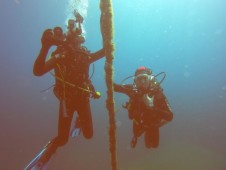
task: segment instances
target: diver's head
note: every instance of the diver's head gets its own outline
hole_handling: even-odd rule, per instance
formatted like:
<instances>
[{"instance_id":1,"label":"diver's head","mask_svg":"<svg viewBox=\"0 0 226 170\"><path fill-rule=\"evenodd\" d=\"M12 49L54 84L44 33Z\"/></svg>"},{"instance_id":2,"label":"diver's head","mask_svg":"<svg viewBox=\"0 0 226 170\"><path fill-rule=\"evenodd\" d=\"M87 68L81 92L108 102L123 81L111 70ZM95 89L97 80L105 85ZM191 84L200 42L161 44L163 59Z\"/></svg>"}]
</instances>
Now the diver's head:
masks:
<instances>
[{"instance_id":1,"label":"diver's head","mask_svg":"<svg viewBox=\"0 0 226 170\"><path fill-rule=\"evenodd\" d=\"M67 42L69 42L71 44L76 45L84 43L85 39L81 34L82 34L82 30L79 26L77 29L76 25L76 21L73 19L69 19L68 21L68 25L67 27L68 29L66 37Z\"/></svg>"},{"instance_id":2,"label":"diver's head","mask_svg":"<svg viewBox=\"0 0 226 170\"><path fill-rule=\"evenodd\" d=\"M145 74L150 75L152 74L152 70L151 70L148 68L144 66L141 66L138 68L137 69L135 72L135 76L137 76L141 74Z\"/></svg>"},{"instance_id":3,"label":"diver's head","mask_svg":"<svg viewBox=\"0 0 226 170\"><path fill-rule=\"evenodd\" d=\"M68 22L67 29L68 27L68 32L70 32L74 34L79 34L77 35L82 34L82 30L81 27L77 27L76 22L74 19L69 19Z\"/></svg>"},{"instance_id":4,"label":"diver's head","mask_svg":"<svg viewBox=\"0 0 226 170\"><path fill-rule=\"evenodd\" d=\"M71 19L69 19L68 22L68 27L67 25L68 30L72 31L74 29L75 25L75 20Z\"/></svg>"},{"instance_id":5,"label":"diver's head","mask_svg":"<svg viewBox=\"0 0 226 170\"><path fill-rule=\"evenodd\" d=\"M59 40L64 40L65 36L64 37L63 31L61 27L56 27L53 29L54 37L55 38Z\"/></svg>"},{"instance_id":6,"label":"diver's head","mask_svg":"<svg viewBox=\"0 0 226 170\"><path fill-rule=\"evenodd\" d=\"M150 86L150 81L152 72L149 68L142 66L138 68L135 72L134 78L134 82L138 90L142 91L147 90L148 90L148 89Z\"/></svg>"}]
</instances>

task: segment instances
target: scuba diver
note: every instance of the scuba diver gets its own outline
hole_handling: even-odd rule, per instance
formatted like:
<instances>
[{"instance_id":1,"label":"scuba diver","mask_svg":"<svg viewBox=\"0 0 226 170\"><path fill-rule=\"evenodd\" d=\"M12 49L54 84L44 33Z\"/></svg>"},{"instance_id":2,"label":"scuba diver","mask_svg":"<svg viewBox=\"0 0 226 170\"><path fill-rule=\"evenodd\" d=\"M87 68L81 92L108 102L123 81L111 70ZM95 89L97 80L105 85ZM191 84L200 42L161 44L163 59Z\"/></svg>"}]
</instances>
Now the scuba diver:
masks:
<instances>
[{"instance_id":1,"label":"scuba diver","mask_svg":"<svg viewBox=\"0 0 226 170\"><path fill-rule=\"evenodd\" d=\"M49 72L54 76L55 80L54 93L59 101L58 135L48 143L40 153L25 169L33 169L34 167L41 168L45 166L58 147L65 145L68 141L72 121L74 112L77 112L76 125L74 130L79 128L86 139L91 139L93 135L93 125L90 104L90 97L97 99L100 97L100 93L96 91L89 77L89 68L90 64L104 57L105 53L104 48L94 53L87 50L87 48L82 45L86 39L82 36L81 23L84 19L79 15L74 15L77 16L76 20L72 19L68 21L68 30L65 35L60 27L56 27L53 29L48 29L44 31L41 40L42 47L33 67L33 72L35 76L41 76ZM52 52L50 58L46 59L50 49L53 45L57 46L56 50ZM72 135L77 134L72 131ZM78 22L79 27L75 26ZM54 73L50 71L54 69Z\"/></svg>"},{"instance_id":2,"label":"scuba diver","mask_svg":"<svg viewBox=\"0 0 226 170\"><path fill-rule=\"evenodd\" d=\"M159 86L165 77L165 73L161 82L157 81L156 77L159 75L163 74L163 72L155 76L153 75L151 70L147 67L141 66L135 71L135 75L126 78L123 81L127 80L129 78L134 77L134 84L114 84L114 91L128 95L129 101L122 105L128 110L128 115L129 119L133 120L133 137L130 144L133 149L136 146L138 137L140 137L143 133L144 135L145 146L148 148L157 148L159 144L159 128L165 124L173 119L173 114L170 107L168 102L163 92L163 89Z\"/></svg>"}]
</instances>

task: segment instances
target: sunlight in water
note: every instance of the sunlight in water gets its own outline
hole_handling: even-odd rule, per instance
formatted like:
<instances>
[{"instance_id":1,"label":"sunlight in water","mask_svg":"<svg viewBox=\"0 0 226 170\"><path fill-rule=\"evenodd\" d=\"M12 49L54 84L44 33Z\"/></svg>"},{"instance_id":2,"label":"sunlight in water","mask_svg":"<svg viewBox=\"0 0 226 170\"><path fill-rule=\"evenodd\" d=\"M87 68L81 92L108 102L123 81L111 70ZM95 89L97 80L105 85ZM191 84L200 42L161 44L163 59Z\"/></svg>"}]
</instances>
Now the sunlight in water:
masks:
<instances>
[{"instance_id":1,"label":"sunlight in water","mask_svg":"<svg viewBox=\"0 0 226 170\"><path fill-rule=\"evenodd\" d=\"M69 0L68 2L68 6L66 10L66 13L68 18L73 17L73 11L75 10L79 12L83 17L86 17L87 16L88 0Z\"/></svg>"},{"instance_id":2,"label":"sunlight in water","mask_svg":"<svg viewBox=\"0 0 226 170\"><path fill-rule=\"evenodd\" d=\"M88 4L88 0L68 0L68 5L66 6L65 15L66 13L66 18L65 22L67 26L68 19L71 19L75 18L74 13L74 11L78 12L84 19L87 15ZM83 34L84 32L84 27L83 29Z\"/></svg>"}]
</instances>

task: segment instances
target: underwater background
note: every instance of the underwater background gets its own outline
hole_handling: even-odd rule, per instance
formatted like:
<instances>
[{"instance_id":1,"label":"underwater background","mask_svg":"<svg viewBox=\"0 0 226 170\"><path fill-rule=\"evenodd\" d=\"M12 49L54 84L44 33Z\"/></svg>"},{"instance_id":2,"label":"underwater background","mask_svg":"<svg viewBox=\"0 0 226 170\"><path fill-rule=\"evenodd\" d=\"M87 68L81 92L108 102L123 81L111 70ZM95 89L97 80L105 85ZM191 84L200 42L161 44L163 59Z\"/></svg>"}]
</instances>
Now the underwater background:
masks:
<instances>
[{"instance_id":1,"label":"underwater background","mask_svg":"<svg viewBox=\"0 0 226 170\"><path fill-rule=\"evenodd\" d=\"M144 147L143 135L139 140L136 148L130 149L130 141L132 137L132 123L128 118L127 111L120 106L129 99L122 94L115 93L117 136L117 157L119 170L198 170L202 169L209 170L226 170L226 77L226 21L225 17L226 5L226 0L113 0L115 39L114 81L118 83L127 76L133 75L136 68L143 65L151 68L155 74L164 71L167 75L162 86L174 113L174 120L160 129L160 146L156 149L148 149ZM33 64L39 52L41 45L40 40L42 33L45 29L60 26L66 29L65 22L70 13L72 0L0 0L0 107L0 169L9 170L22 170L35 155L42 149L45 144L57 134L58 108L58 102L53 94L51 89L45 92L39 92L54 84L54 78L49 74L39 77L35 77L32 72ZM49 170L111 170L108 134L108 113L105 108L106 88L104 77L104 58L94 63L94 75L92 80L97 90L101 91L102 97L98 100L91 100L94 128L94 138L88 141L81 135L75 139L70 139L67 145L58 149L49 163ZM86 0L87 14L84 24L87 48L93 52L102 48L102 39L100 31L100 13L98 0Z\"/></svg>"}]
</instances>

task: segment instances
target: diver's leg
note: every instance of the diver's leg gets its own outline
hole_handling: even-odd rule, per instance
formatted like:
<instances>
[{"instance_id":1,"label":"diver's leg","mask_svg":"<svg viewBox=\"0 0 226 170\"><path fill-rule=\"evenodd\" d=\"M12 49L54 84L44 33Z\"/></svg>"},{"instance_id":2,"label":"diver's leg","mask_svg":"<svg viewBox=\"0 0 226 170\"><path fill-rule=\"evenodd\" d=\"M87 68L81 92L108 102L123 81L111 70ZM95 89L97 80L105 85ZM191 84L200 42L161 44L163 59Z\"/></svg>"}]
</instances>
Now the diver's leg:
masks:
<instances>
[{"instance_id":1,"label":"diver's leg","mask_svg":"<svg viewBox=\"0 0 226 170\"><path fill-rule=\"evenodd\" d=\"M139 120L135 120L134 118L133 123L133 132L134 136L139 137L142 135L143 131L141 123Z\"/></svg>"},{"instance_id":2,"label":"diver's leg","mask_svg":"<svg viewBox=\"0 0 226 170\"><path fill-rule=\"evenodd\" d=\"M142 126L141 126L140 122L139 122L134 119L133 122L133 135L134 135L131 141L131 143L130 143L132 148L134 148L136 146L137 142L137 138L140 137L143 132Z\"/></svg>"},{"instance_id":3,"label":"diver's leg","mask_svg":"<svg viewBox=\"0 0 226 170\"><path fill-rule=\"evenodd\" d=\"M41 169L46 166L47 162L49 161L51 157L55 152L57 150L58 146L62 146L66 144L68 140L69 136L70 127L73 114L73 112L68 111L68 112L65 118L64 111L65 109L63 108L66 108L65 103L61 101L59 107L59 113L58 132L58 136L53 139L47 143L47 144L42 150L30 163L25 169L25 170L29 170L34 168L38 169L37 168Z\"/></svg>"},{"instance_id":4,"label":"diver's leg","mask_svg":"<svg viewBox=\"0 0 226 170\"><path fill-rule=\"evenodd\" d=\"M145 146L148 148L157 148L159 144L159 128L157 127L152 127L148 128L145 132L144 138L145 142Z\"/></svg>"},{"instance_id":5,"label":"diver's leg","mask_svg":"<svg viewBox=\"0 0 226 170\"><path fill-rule=\"evenodd\" d=\"M58 143L57 139L58 141L57 137L48 142L44 148L44 152L42 153L40 157L39 162L43 164L43 165L47 163L51 157L56 151L58 147Z\"/></svg>"},{"instance_id":6,"label":"diver's leg","mask_svg":"<svg viewBox=\"0 0 226 170\"><path fill-rule=\"evenodd\" d=\"M51 157L55 152L59 146L62 146L66 144L68 140L69 136L70 127L72 118L73 112L68 111L66 112L70 112L65 116L64 112L66 108L65 103L62 101L60 101L59 108L59 112L58 129L58 136L53 139L47 143L48 144L44 147L45 151L43 153L40 158L40 162L44 163L45 164Z\"/></svg>"},{"instance_id":7,"label":"diver's leg","mask_svg":"<svg viewBox=\"0 0 226 170\"><path fill-rule=\"evenodd\" d=\"M83 100L80 100L79 105L78 104L77 109L81 125L82 133L83 131L83 136L88 139L92 138L93 134L93 125L91 112L89 99L87 98L88 99L81 101Z\"/></svg>"},{"instance_id":8,"label":"diver's leg","mask_svg":"<svg viewBox=\"0 0 226 170\"><path fill-rule=\"evenodd\" d=\"M71 123L73 115L73 109L72 105L67 103L66 107L65 104L65 102L61 101L60 104L59 111L58 128L58 137L57 135L58 146L62 146L66 144L68 141L70 133ZM66 110L66 115L65 115L64 111L65 112Z\"/></svg>"}]
</instances>

